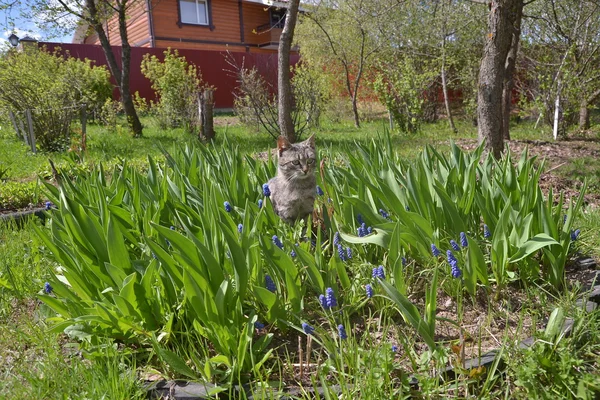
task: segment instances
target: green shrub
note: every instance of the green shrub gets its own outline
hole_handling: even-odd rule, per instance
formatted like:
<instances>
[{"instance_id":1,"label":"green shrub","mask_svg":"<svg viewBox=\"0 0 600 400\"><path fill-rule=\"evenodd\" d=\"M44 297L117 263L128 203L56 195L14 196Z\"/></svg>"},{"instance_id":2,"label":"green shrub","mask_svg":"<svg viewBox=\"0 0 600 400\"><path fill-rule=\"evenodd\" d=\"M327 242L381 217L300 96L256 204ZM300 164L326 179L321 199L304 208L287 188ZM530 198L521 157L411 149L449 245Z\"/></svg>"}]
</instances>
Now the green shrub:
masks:
<instances>
[{"instance_id":1,"label":"green shrub","mask_svg":"<svg viewBox=\"0 0 600 400\"><path fill-rule=\"evenodd\" d=\"M198 94L202 88L202 79L200 70L193 64L188 63L183 56L179 57L177 50L168 49L164 53L164 58L163 62L157 56L144 55L141 66L142 74L152 82L152 87L156 92L159 98L158 103L152 105L152 111L163 129L182 126L187 132L196 132L199 123L198 108Z\"/></svg>"},{"instance_id":2,"label":"green shrub","mask_svg":"<svg viewBox=\"0 0 600 400\"><path fill-rule=\"evenodd\" d=\"M16 117L27 127L26 110L30 110L37 147L45 151L53 151L64 150L70 143L70 129L71 121L79 117L81 104L87 104L88 111L99 109L106 99L111 96L112 89L109 79L109 74L105 67L93 67L90 60L82 61L60 55L57 50L53 55L38 47L27 46L22 52L10 51L0 61L0 109L13 111Z\"/></svg>"}]
</instances>

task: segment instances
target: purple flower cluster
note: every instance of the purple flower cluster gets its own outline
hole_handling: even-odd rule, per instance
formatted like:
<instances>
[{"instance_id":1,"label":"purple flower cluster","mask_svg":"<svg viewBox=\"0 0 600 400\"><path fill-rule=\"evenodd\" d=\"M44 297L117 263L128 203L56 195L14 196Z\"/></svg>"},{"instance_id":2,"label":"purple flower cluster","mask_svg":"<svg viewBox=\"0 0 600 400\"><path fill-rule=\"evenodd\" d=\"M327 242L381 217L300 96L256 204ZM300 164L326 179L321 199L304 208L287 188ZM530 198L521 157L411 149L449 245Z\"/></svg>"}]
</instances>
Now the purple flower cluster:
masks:
<instances>
[{"instance_id":1,"label":"purple flower cluster","mask_svg":"<svg viewBox=\"0 0 600 400\"><path fill-rule=\"evenodd\" d=\"M44 287L44 293L48 294L52 293L53 289L49 282L45 282Z\"/></svg>"},{"instance_id":2,"label":"purple flower cluster","mask_svg":"<svg viewBox=\"0 0 600 400\"><path fill-rule=\"evenodd\" d=\"M48 201L45 204L45 208L46 210L50 210L52 208L53 204L52 202Z\"/></svg>"},{"instance_id":3,"label":"purple flower cluster","mask_svg":"<svg viewBox=\"0 0 600 400\"><path fill-rule=\"evenodd\" d=\"M272 240L275 245L281 249L283 249L283 244L280 239L279 239L277 235L273 235Z\"/></svg>"},{"instance_id":4,"label":"purple flower cluster","mask_svg":"<svg viewBox=\"0 0 600 400\"><path fill-rule=\"evenodd\" d=\"M268 183L264 183L262 187L263 191L263 195L266 197L269 197L271 194L270 189Z\"/></svg>"},{"instance_id":5,"label":"purple flower cluster","mask_svg":"<svg viewBox=\"0 0 600 400\"><path fill-rule=\"evenodd\" d=\"M305 322L302 323L302 328L306 335L312 335L314 332L314 328L307 323Z\"/></svg>"},{"instance_id":6,"label":"purple flower cluster","mask_svg":"<svg viewBox=\"0 0 600 400\"><path fill-rule=\"evenodd\" d=\"M335 232L333 239L333 245L335 246L339 246L340 242L340 236L339 232Z\"/></svg>"},{"instance_id":7,"label":"purple flower cluster","mask_svg":"<svg viewBox=\"0 0 600 400\"><path fill-rule=\"evenodd\" d=\"M259 330L261 330L265 328L265 325L262 323L258 321L257 320L254 324L254 327Z\"/></svg>"},{"instance_id":8,"label":"purple flower cluster","mask_svg":"<svg viewBox=\"0 0 600 400\"><path fill-rule=\"evenodd\" d=\"M357 230L357 234L359 237L363 237L367 235L367 228L365 223L363 222L359 227Z\"/></svg>"},{"instance_id":9,"label":"purple flower cluster","mask_svg":"<svg viewBox=\"0 0 600 400\"><path fill-rule=\"evenodd\" d=\"M460 242L462 247L468 247L468 242L467 237L465 233L466 232L460 232Z\"/></svg>"},{"instance_id":10,"label":"purple flower cluster","mask_svg":"<svg viewBox=\"0 0 600 400\"><path fill-rule=\"evenodd\" d=\"M454 278L458 278L462 275L462 271L459 269L458 265L458 261L454 255L451 250L447 250L447 260L451 267L451 273Z\"/></svg>"},{"instance_id":11,"label":"purple flower cluster","mask_svg":"<svg viewBox=\"0 0 600 400\"><path fill-rule=\"evenodd\" d=\"M381 265L372 269L372 276L374 279L378 278L383 280L384 278L385 280L385 273L383 265Z\"/></svg>"},{"instance_id":12,"label":"purple flower cluster","mask_svg":"<svg viewBox=\"0 0 600 400\"><path fill-rule=\"evenodd\" d=\"M452 248L456 251L460 251L460 247L456 241L452 240L450 240L450 244Z\"/></svg>"},{"instance_id":13,"label":"purple flower cluster","mask_svg":"<svg viewBox=\"0 0 600 400\"><path fill-rule=\"evenodd\" d=\"M343 325L341 324L339 325L338 326L338 332L340 339L344 340L347 339L347 334L345 329Z\"/></svg>"},{"instance_id":14,"label":"purple flower cluster","mask_svg":"<svg viewBox=\"0 0 600 400\"><path fill-rule=\"evenodd\" d=\"M369 284L368 283L365 287L366 294L368 298L372 298L374 293L373 290L372 286Z\"/></svg>"},{"instance_id":15,"label":"purple flower cluster","mask_svg":"<svg viewBox=\"0 0 600 400\"><path fill-rule=\"evenodd\" d=\"M333 289L329 286L326 290L325 295L325 308L330 309L337 306L337 300L334 293Z\"/></svg>"},{"instance_id":16,"label":"purple flower cluster","mask_svg":"<svg viewBox=\"0 0 600 400\"><path fill-rule=\"evenodd\" d=\"M316 188L316 192L318 196L323 196L324 194L324 193L320 186L317 185Z\"/></svg>"},{"instance_id":17,"label":"purple flower cluster","mask_svg":"<svg viewBox=\"0 0 600 400\"><path fill-rule=\"evenodd\" d=\"M570 236L572 241L576 241L578 238L581 232L580 229L578 229L574 231L571 231Z\"/></svg>"},{"instance_id":18,"label":"purple flower cluster","mask_svg":"<svg viewBox=\"0 0 600 400\"><path fill-rule=\"evenodd\" d=\"M275 284L273 280L270 276L271 275L265 275L265 285L266 289L274 293L277 291L276 285Z\"/></svg>"},{"instance_id":19,"label":"purple flower cluster","mask_svg":"<svg viewBox=\"0 0 600 400\"><path fill-rule=\"evenodd\" d=\"M225 201L224 203L224 207L226 211L226 212L230 212L232 211L232 207L230 203L227 201Z\"/></svg>"},{"instance_id":20,"label":"purple flower cluster","mask_svg":"<svg viewBox=\"0 0 600 400\"><path fill-rule=\"evenodd\" d=\"M258 201L258 208L261 209L263 205L263 201L264 200L260 199Z\"/></svg>"},{"instance_id":21,"label":"purple flower cluster","mask_svg":"<svg viewBox=\"0 0 600 400\"><path fill-rule=\"evenodd\" d=\"M488 226L485 223L483 226L483 232L484 238L489 238L491 237L491 233Z\"/></svg>"},{"instance_id":22,"label":"purple flower cluster","mask_svg":"<svg viewBox=\"0 0 600 400\"><path fill-rule=\"evenodd\" d=\"M440 250L436 247L436 245L432 243L431 245L431 249L433 256L437 257L441 254Z\"/></svg>"},{"instance_id":23,"label":"purple flower cluster","mask_svg":"<svg viewBox=\"0 0 600 400\"><path fill-rule=\"evenodd\" d=\"M243 224L239 223L241 224L238 224L237 229L239 233L242 233L243 229Z\"/></svg>"},{"instance_id":24,"label":"purple flower cluster","mask_svg":"<svg viewBox=\"0 0 600 400\"><path fill-rule=\"evenodd\" d=\"M381 216L386 219L390 219L389 217L389 213L388 213L383 209L379 209L378 211Z\"/></svg>"}]
</instances>

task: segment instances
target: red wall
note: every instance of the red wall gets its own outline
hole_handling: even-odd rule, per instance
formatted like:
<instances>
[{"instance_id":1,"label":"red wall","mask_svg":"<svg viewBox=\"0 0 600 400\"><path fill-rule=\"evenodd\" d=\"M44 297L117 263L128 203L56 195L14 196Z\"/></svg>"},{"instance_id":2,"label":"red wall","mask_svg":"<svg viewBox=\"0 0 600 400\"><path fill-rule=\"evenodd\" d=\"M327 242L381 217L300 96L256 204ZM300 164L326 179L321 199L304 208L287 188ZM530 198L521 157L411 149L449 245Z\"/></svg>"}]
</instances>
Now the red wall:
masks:
<instances>
[{"instance_id":1,"label":"red wall","mask_svg":"<svg viewBox=\"0 0 600 400\"><path fill-rule=\"evenodd\" d=\"M215 108L233 108L234 92L237 86L236 79L232 66L226 60L227 52L200 50L178 49L179 55L185 57L187 61L199 67L204 82L217 88L214 94ZM132 94L138 91L141 96L149 100L157 98L151 87L150 81L142 75L140 67L143 56L147 53L156 56L160 59L164 58L163 52L167 49L133 47L131 54L131 64L130 85ZM277 53L266 54L262 53L234 52L228 53L235 59L236 64L248 68L255 66L268 82L272 82L275 86L277 79ZM41 42L39 46L46 46L50 52L58 47L77 58L94 60L96 65L107 65L104 53L100 46L83 44L47 43ZM113 50L119 64L121 60L121 48L114 45ZM295 65L299 59L299 54L290 56L290 64ZM115 91L115 97L118 97L118 91Z\"/></svg>"}]
</instances>

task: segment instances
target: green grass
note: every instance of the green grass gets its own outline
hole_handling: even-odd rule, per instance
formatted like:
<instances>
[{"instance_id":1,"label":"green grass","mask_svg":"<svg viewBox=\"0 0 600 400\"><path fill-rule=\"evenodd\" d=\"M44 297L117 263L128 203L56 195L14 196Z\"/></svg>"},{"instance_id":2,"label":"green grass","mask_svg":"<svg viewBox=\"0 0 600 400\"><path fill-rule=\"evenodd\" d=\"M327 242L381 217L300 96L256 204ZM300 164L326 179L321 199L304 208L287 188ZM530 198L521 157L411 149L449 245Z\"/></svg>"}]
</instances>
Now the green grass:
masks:
<instances>
[{"instance_id":1,"label":"green grass","mask_svg":"<svg viewBox=\"0 0 600 400\"><path fill-rule=\"evenodd\" d=\"M571 309L576 315L577 328L572 338L558 340L541 337L533 349L525 350L511 347L507 351L508 368L505 375L470 377L468 371L451 384L442 384L435 378L427 376L432 367L445 368L453 356L447 343L446 358L428 359L415 351L397 355L390 354L391 344L406 342L408 349L416 346L411 332L402 327L401 318L378 319L369 317L364 323L391 342L381 347L381 339L368 336L350 337L341 351L334 343L324 343L324 349L331 353L339 351L304 388L326 385L334 393L334 385L339 385L345 398L399 398L410 393L409 375L401 372L407 367L421 376L421 391L426 396L445 398L475 398L478 388L486 388L481 398L569 398L569 389L583 396L592 396L600 391L598 358L600 354L600 312L584 316ZM0 224L0 365L0 398L42 399L83 398L132 399L143 398L144 392L137 378L141 365L136 365L135 358L110 346L97 343L92 354L62 334L48 333L45 321L46 311L36 298L54 265L46 257L47 251L36 239L31 224L19 230L14 226ZM148 155L161 158L161 147L168 149L196 140L178 130L160 131L147 119L143 139L133 139L122 129L112 132L101 126L91 126L89 130L88 153L83 160L91 165L100 162L111 164L124 160L142 168ZM31 154L23 144L10 137L0 138L0 160L8 160L9 180L15 182L35 180L38 175L49 176L48 158L52 158L60 168L73 167L73 157L67 154ZM446 152L449 140L476 139L477 129L469 123L459 121L459 134L455 136L444 122L426 125L416 135L392 134L392 143L403 158L412 159L429 143ZM375 139L387 129L387 121L364 122L359 130L350 123L326 124L316 130L318 147L335 150L352 148L354 142ZM554 298L535 286L527 290L528 300L515 310L509 301L495 305L490 315L503 320L511 312L517 313L520 321L533 316L534 321L542 320L554 306L572 307L572 297ZM217 126L216 146L225 142L236 143L244 152L255 153L274 147L274 140L264 134L251 133L241 126ZM579 220L583 235L577 246L582 253L600 255L600 210L587 210ZM280 375L294 368L295 359L282 357L261 369L259 380L265 385L280 386L282 382L271 382L271 372ZM578 177L577 171L588 177L595 191L595 180L600 181L600 163L594 160L579 161L564 175ZM549 139L527 123L515 124L512 134L514 139ZM542 308L534 300L541 297L546 299ZM189 353L193 358L194 346L190 342ZM507 331L502 341L509 339L511 332ZM331 321L333 331L336 322Z\"/></svg>"}]
</instances>

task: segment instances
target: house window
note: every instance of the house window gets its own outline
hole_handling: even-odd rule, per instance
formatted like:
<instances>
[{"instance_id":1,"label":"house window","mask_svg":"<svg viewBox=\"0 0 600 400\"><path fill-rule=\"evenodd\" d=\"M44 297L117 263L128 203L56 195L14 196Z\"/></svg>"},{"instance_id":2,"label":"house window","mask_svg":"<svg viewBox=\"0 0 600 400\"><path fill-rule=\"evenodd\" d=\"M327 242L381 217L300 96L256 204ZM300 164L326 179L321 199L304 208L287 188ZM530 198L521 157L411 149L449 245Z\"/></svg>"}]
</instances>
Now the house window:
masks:
<instances>
[{"instance_id":1,"label":"house window","mask_svg":"<svg viewBox=\"0 0 600 400\"><path fill-rule=\"evenodd\" d=\"M285 24L286 10L284 9L280 9L270 8L270 24L272 28L283 28Z\"/></svg>"},{"instance_id":2,"label":"house window","mask_svg":"<svg viewBox=\"0 0 600 400\"><path fill-rule=\"evenodd\" d=\"M187 24L204 25L209 25L209 19L208 0L179 0L180 10L180 19L181 23Z\"/></svg>"}]
</instances>

